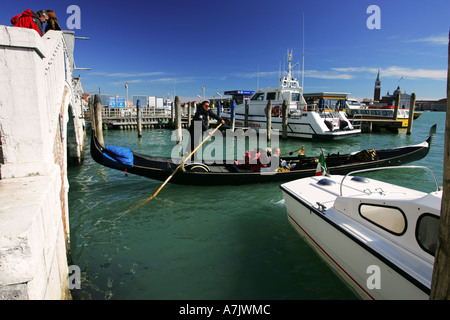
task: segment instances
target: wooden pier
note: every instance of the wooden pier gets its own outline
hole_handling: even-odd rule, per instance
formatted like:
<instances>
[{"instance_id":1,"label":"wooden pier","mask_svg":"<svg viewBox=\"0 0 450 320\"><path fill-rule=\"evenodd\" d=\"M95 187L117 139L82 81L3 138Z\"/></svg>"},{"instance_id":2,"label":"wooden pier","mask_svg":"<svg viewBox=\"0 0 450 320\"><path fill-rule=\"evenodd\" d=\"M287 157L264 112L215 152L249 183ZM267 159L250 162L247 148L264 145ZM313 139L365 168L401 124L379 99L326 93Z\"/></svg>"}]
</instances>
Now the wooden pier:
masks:
<instances>
[{"instance_id":1,"label":"wooden pier","mask_svg":"<svg viewBox=\"0 0 450 320\"><path fill-rule=\"evenodd\" d=\"M137 108L115 108L103 107L101 113L102 113L103 129L133 130L138 129L138 115ZM161 111L152 107L141 107L140 110L141 117L139 118L141 127L144 129L165 128L173 124L174 118L170 111ZM182 127L187 127L188 125L187 110L185 116L183 113L182 120ZM85 114L86 119L91 119L90 114Z\"/></svg>"}]
</instances>

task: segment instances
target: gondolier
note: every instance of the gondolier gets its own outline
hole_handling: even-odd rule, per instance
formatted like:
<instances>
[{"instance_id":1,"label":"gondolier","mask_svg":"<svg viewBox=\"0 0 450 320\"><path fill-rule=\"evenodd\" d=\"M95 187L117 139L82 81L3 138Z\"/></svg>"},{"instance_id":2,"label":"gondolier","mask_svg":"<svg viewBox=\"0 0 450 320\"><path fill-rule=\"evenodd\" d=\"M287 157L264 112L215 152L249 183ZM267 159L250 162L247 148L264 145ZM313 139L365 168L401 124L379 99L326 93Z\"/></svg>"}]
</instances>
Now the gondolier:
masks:
<instances>
[{"instance_id":1,"label":"gondolier","mask_svg":"<svg viewBox=\"0 0 450 320\"><path fill-rule=\"evenodd\" d=\"M222 123L222 124L226 122L219 116L210 110L210 105L209 101L203 101L200 106L197 107L197 110L193 118L193 123L189 129L190 135L190 143L186 146L190 146L189 154L198 145L199 141L203 134L203 132L209 130L208 123L208 117L211 117ZM194 154L192 159L196 158L196 154Z\"/></svg>"}]
</instances>

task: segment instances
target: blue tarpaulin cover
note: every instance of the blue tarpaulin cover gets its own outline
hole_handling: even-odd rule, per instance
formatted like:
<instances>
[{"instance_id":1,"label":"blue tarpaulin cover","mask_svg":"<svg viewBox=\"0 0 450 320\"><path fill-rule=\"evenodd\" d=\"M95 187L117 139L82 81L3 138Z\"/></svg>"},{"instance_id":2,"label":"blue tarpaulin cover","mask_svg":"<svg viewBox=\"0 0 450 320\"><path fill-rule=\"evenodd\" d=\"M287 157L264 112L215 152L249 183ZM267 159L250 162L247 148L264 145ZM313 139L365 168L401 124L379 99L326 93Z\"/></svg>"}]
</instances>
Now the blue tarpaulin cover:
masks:
<instances>
[{"instance_id":1,"label":"blue tarpaulin cover","mask_svg":"<svg viewBox=\"0 0 450 320\"><path fill-rule=\"evenodd\" d=\"M132 152L130 148L119 147L115 146L107 146L105 147L105 151L103 154L105 158L104 159L108 161L108 160L113 162L111 163L116 165L121 164L125 166L132 167L134 162L134 157Z\"/></svg>"}]
</instances>

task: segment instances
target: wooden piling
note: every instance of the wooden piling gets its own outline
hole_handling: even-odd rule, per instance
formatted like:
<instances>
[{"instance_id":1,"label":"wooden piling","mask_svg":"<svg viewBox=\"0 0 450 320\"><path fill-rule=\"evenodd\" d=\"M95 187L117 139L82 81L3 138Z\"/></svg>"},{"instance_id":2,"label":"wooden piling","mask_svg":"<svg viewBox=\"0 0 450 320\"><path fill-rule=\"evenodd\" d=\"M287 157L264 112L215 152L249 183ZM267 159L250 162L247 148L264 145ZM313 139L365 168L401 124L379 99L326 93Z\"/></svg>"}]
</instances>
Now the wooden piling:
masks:
<instances>
[{"instance_id":1,"label":"wooden piling","mask_svg":"<svg viewBox=\"0 0 450 320\"><path fill-rule=\"evenodd\" d=\"M449 33L448 60L447 85L447 97L446 120L445 136L444 155L443 186L443 193L441 205L441 210L439 232L437 247L435 255L432 283L431 288L430 299L435 300L450 300L450 31Z\"/></svg>"},{"instance_id":2,"label":"wooden piling","mask_svg":"<svg viewBox=\"0 0 450 320\"><path fill-rule=\"evenodd\" d=\"M138 138L142 138L142 110L140 104L140 100L137 100L136 104L137 112L137 124Z\"/></svg>"},{"instance_id":3,"label":"wooden piling","mask_svg":"<svg viewBox=\"0 0 450 320\"><path fill-rule=\"evenodd\" d=\"M181 128L182 130L182 118L180 98L181 97L177 96L175 98L175 128L177 132L177 143L180 143L182 139Z\"/></svg>"},{"instance_id":4,"label":"wooden piling","mask_svg":"<svg viewBox=\"0 0 450 320\"><path fill-rule=\"evenodd\" d=\"M174 127L175 115L175 103L172 103L171 106L171 125L173 125Z\"/></svg>"},{"instance_id":5,"label":"wooden piling","mask_svg":"<svg viewBox=\"0 0 450 320\"><path fill-rule=\"evenodd\" d=\"M97 139L99 143L103 146L104 146L103 132L102 117L102 106L100 97L97 93L94 98L94 122L93 122Z\"/></svg>"},{"instance_id":6,"label":"wooden piling","mask_svg":"<svg viewBox=\"0 0 450 320\"><path fill-rule=\"evenodd\" d=\"M409 112L408 125L407 129L407 133L408 135L412 133L412 129L414 116L415 106L416 101L416 97L415 93L412 93L411 95Z\"/></svg>"},{"instance_id":7,"label":"wooden piling","mask_svg":"<svg viewBox=\"0 0 450 320\"><path fill-rule=\"evenodd\" d=\"M284 100L282 106L282 139L287 139L287 134L288 116L288 108L286 100Z\"/></svg>"},{"instance_id":8,"label":"wooden piling","mask_svg":"<svg viewBox=\"0 0 450 320\"><path fill-rule=\"evenodd\" d=\"M398 116L398 112L400 105L401 99L401 95L399 92L398 94L395 101L395 107L393 117L394 120L397 120Z\"/></svg>"},{"instance_id":9,"label":"wooden piling","mask_svg":"<svg viewBox=\"0 0 450 320\"><path fill-rule=\"evenodd\" d=\"M267 124L266 122L267 134L267 141L271 141L271 137L272 131L271 133L272 121L272 104L271 100L268 100L266 108L266 118Z\"/></svg>"},{"instance_id":10,"label":"wooden piling","mask_svg":"<svg viewBox=\"0 0 450 320\"><path fill-rule=\"evenodd\" d=\"M94 113L94 102L95 96L90 96L88 99L88 106L89 116L89 120L91 124L91 128L92 126L95 130L94 122L95 120Z\"/></svg>"},{"instance_id":11,"label":"wooden piling","mask_svg":"<svg viewBox=\"0 0 450 320\"><path fill-rule=\"evenodd\" d=\"M190 101L188 104L188 128L192 127L191 126L192 110L192 105Z\"/></svg>"}]
</instances>

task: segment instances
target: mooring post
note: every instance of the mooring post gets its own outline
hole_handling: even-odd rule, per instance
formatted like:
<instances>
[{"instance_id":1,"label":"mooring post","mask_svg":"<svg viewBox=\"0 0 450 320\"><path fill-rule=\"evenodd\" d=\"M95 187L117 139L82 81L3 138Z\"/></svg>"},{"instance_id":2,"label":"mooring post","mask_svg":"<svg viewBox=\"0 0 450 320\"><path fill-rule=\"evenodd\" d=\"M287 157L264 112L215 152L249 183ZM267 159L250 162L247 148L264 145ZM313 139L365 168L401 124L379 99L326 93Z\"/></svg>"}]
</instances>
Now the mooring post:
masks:
<instances>
[{"instance_id":1,"label":"mooring post","mask_svg":"<svg viewBox=\"0 0 450 320\"><path fill-rule=\"evenodd\" d=\"M221 101L218 101L217 114L219 116L221 116Z\"/></svg>"},{"instance_id":2,"label":"mooring post","mask_svg":"<svg viewBox=\"0 0 450 320\"><path fill-rule=\"evenodd\" d=\"M412 133L412 129L414 116L415 106L416 101L416 97L415 93L412 93L411 95L409 112L408 125L407 129L407 133L408 135Z\"/></svg>"},{"instance_id":3,"label":"mooring post","mask_svg":"<svg viewBox=\"0 0 450 320\"><path fill-rule=\"evenodd\" d=\"M94 125L96 136L99 143L103 146L104 146L104 142L102 128L103 130L102 121L102 106L100 96L96 93L94 100L94 119L95 117Z\"/></svg>"},{"instance_id":4,"label":"mooring post","mask_svg":"<svg viewBox=\"0 0 450 320\"><path fill-rule=\"evenodd\" d=\"M287 134L288 116L288 110L287 101L285 100L283 101L282 110L282 139L287 139Z\"/></svg>"},{"instance_id":5,"label":"mooring post","mask_svg":"<svg viewBox=\"0 0 450 320\"><path fill-rule=\"evenodd\" d=\"M397 120L398 118L398 111L400 106L401 100L401 95L399 92L395 100L395 107L393 117L394 120Z\"/></svg>"},{"instance_id":6,"label":"mooring post","mask_svg":"<svg viewBox=\"0 0 450 320\"><path fill-rule=\"evenodd\" d=\"M235 130L235 112L236 104L234 100L232 100L231 105L231 129L233 133Z\"/></svg>"},{"instance_id":7,"label":"mooring post","mask_svg":"<svg viewBox=\"0 0 450 320\"><path fill-rule=\"evenodd\" d=\"M181 130L182 128L182 123L181 105L179 96L176 96L175 99L175 128L177 132L177 143L180 143L182 138Z\"/></svg>"},{"instance_id":8,"label":"mooring post","mask_svg":"<svg viewBox=\"0 0 450 320\"><path fill-rule=\"evenodd\" d=\"M450 300L450 244L450 31L449 34L448 60L447 83L447 97L446 120L444 152L443 188L443 194L441 204L441 211L440 218L439 233L436 252L435 255L434 265L431 288L430 299L435 300Z\"/></svg>"},{"instance_id":9,"label":"mooring post","mask_svg":"<svg viewBox=\"0 0 450 320\"><path fill-rule=\"evenodd\" d=\"M175 104L174 101L171 105L171 125L174 126L175 126L175 112L176 112L175 108Z\"/></svg>"},{"instance_id":10,"label":"mooring post","mask_svg":"<svg viewBox=\"0 0 450 320\"><path fill-rule=\"evenodd\" d=\"M247 99L245 102L245 118L244 127L247 128L249 127L248 117L249 115L249 103Z\"/></svg>"},{"instance_id":11,"label":"mooring post","mask_svg":"<svg viewBox=\"0 0 450 320\"><path fill-rule=\"evenodd\" d=\"M138 138L142 138L142 110L140 104L140 100L138 99L136 103L137 113L137 124L138 134Z\"/></svg>"},{"instance_id":12,"label":"mooring post","mask_svg":"<svg viewBox=\"0 0 450 320\"><path fill-rule=\"evenodd\" d=\"M192 102L189 102L188 105L188 123L187 127L190 128L191 126L192 109Z\"/></svg>"},{"instance_id":13,"label":"mooring post","mask_svg":"<svg viewBox=\"0 0 450 320\"><path fill-rule=\"evenodd\" d=\"M266 121L267 121L266 125L267 131L267 141L271 141L271 137L272 131L271 133L272 119L272 104L271 100L268 100L266 108Z\"/></svg>"},{"instance_id":14,"label":"mooring post","mask_svg":"<svg viewBox=\"0 0 450 320\"><path fill-rule=\"evenodd\" d=\"M94 127L95 130L94 122L95 120L94 106L94 102L95 96L90 96L88 99L88 104L89 116L89 120L91 123L91 127Z\"/></svg>"}]
</instances>

